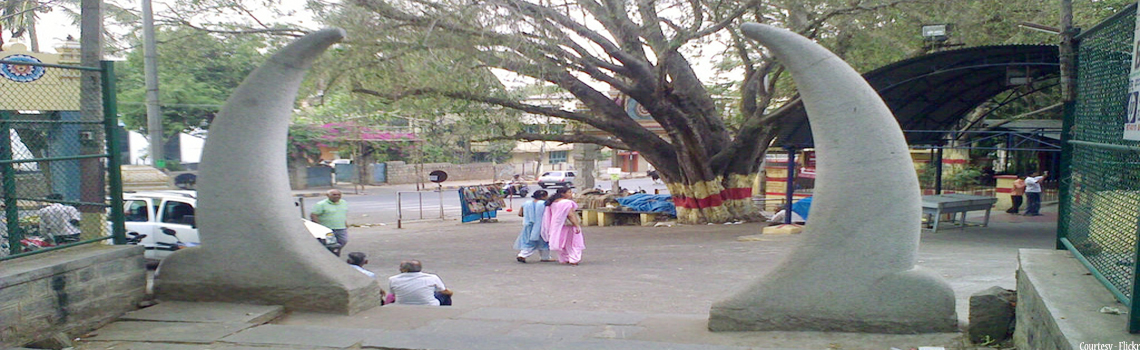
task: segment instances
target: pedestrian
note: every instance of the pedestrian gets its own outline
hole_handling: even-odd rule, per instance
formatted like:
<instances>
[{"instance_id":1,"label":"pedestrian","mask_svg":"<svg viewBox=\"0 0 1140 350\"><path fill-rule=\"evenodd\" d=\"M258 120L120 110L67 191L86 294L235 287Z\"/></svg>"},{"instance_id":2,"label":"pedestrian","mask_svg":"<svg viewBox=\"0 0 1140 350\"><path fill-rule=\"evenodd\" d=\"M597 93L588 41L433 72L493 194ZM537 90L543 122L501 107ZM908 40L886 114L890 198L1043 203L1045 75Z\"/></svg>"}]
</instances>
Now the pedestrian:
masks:
<instances>
[{"instance_id":1,"label":"pedestrian","mask_svg":"<svg viewBox=\"0 0 1140 350\"><path fill-rule=\"evenodd\" d=\"M342 193L336 189L331 189L326 192L327 199L320 201L314 205L310 214L310 220L332 229L334 235L342 250L348 244L347 225L348 202L342 199Z\"/></svg>"},{"instance_id":2,"label":"pedestrian","mask_svg":"<svg viewBox=\"0 0 1140 350\"><path fill-rule=\"evenodd\" d=\"M1025 194L1027 198L1027 207L1024 216L1042 216L1039 212L1041 203L1041 195L1042 191L1041 182L1048 175L1048 171L1046 171L1042 174L1034 172L1024 180L1026 185Z\"/></svg>"},{"instance_id":3,"label":"pedestrian","mask_svg":"<svg viewBox=\"0 0 1140 350\"><path fill-rule=\"evenodd\" d=\"M75 207L56 202L51 204L40 209L38 212L40 219L40 225L41 234L50 239L55 243L77 242L81 233L80 226L81 215ZM62 201L64 197L60 194L54 193L45 197L46 199L54 201Z\"/></svg>"},{"instance_id":4,"label":"pedestrian","mask_svg":"<svg viewBox=\"0 0 1140 350\"><path fill-rule=\"evenodd\" d=\"M406 260L400 263L400 274L389 277L389 288L395 303L407 305L451 305L452 291L448 290L440 278L436 275L422 272L422 263L417 260Z\"/></svg>"},{"instance_id":5,"label":"pedestrian","mask_svg":"<svg viewBox=\"0 0 1140 350\"><path fill-rule=\"evenodd\" d=\"M1005 212L1014 214L1018 213L1023 202L1024 196L1026 189L1025 175L1022 173L1018 173L1017 178L1013 183L1013 187L1011 193L1012 206Z\"/></svg>"},{"instance_id":6,"label":"pedestrian","mask_svg":"<svg viewBox=\"0 0 1140 350\"><path fill-rule=\"evenodd\" d=\"M651 179L654 184L657 184L660 178L660 175L658 171L654 169L650 169L652 170L647 171L647 174Z\"/></svg>"},{"instance_id":7,"label":"pedestrian","mask_svg":"<svg viewBox=\"0 0 1140 350\"><path fill-rule=\"evenodd\" d=\"M573 190L569 188L560 188L545 201L546 208L543 218L543 231L549 238L550 249L559 251L558 262L576 267L581 260L583 251L585 247L584 241L580 226L580 220L575 211L579 207L573 199Z\"/></svg>"},{"instance_id":8,"label":"pedestrian","mask_svg":"<svg viewBox=\"0 0 1140 350\"><path fill-rule=\"evenodd\" d=\"M375 278L376 274L373 272L364 268L364 267L368 262L366 254L362 252L352 252L348 254L348 258L346 261L351 267L371 278ZM381 287L379 291L381 301L381 305L384 305L387 294Z\"/></svg>"},{"instance_id":9,"label":"pedestrian","mask_svg":"<svg viewBox=\"0 0 1140 350\"><path fill-rule=\"evenodd\" d=\"M548 192L544 190L538 190L532 194L532 198L523 204L518 215L524 218L524 226L514 244L514 248L519 250L516 260L521 263L527 263L526 259L537 251L540 253L540 262L553 262L550 252L549 244L546 237L542 234L542 220L545 209L545 201L548 196Z\"/></svg>"}]
</instances>

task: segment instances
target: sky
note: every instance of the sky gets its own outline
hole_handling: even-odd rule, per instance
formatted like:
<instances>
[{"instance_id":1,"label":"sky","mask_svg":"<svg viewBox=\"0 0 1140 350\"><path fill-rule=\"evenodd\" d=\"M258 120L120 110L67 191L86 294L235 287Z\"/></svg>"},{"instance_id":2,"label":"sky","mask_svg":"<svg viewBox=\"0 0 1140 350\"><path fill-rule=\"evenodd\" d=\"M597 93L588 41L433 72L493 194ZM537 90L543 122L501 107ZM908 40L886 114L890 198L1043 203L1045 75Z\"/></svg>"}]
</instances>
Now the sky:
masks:
<instances>
[{"instance_id":1,"label":"sky","mask_svg":"<svg viewBox=\"0 0 1140 350\"><path fill-rule=\"evenodd\" d=\"M70 19L60 11L53 11L48 13L40 15L40 20L37 24L38 37L41 51L51 53L56 52L54 47L62 44L67 36L71 35L78 39L80 31L77 25L75 26L70 25ZM11 41L10 33L6 27L2 34L3 39L6 44L14 42L21 42L30 48L30 42L26 36L16 41Z\"/></svg>"},{"instance_id":2,"label":"sky","mask_svg":"<svg viewBox=\"0 0 1140 350\"><path fill-rule=\"evenodd\" d=\"M62 45L66 37L71 35L78 40L80 33L78 25L71 25L71 19L60 10L41 14L37 23L38 36L40 41L40 51L50 53L56 53L55 47ZM304 8L304 2L285 0L281 6L284 11L293 11L299 15L284 19L272 18L268 11L264 13L256 13L260 18L273 21L285 21L315 28L318 24ZM515 88L531 84L533 80L509 72L494 70L501 82L509 88ZM707 58L700 58L692 61L698 74L711 82L715 80L711 60ZM603 92L607 91L610 87L583 76L584 81ZM156 13L168 8L163 0L155 0L152 6ZM137 10L141 5L140 0L127 0ZM706 52L713 52L724 48L715 45L706 48ZM2 35L5 43L12 42L6 30ZM22 38L18 40L31 48L27 38ZM116 59L114 56L106 59ZM117 3L124 4L123 0Z\"/></svg>"},{"instance_id":3,"label":"sky","mask_svg":"<svg viewBox=\"0 0 1140 350\"><path fill-rule=\"evenodd\" d=\"M47 13L41 13L37 22L37 28L40 47L40 51L50 53L56 53L55 46L60 46L69 34L78 40L80 33L78 24L73 25L70 18L61 11L52 11ZM279 21L287 21L305 26L315 27L317 23L303 8L305 2L284 0L280 7L285 11L294 10L298 15ZM167 7L164 1L158 0L153 2L152 7L157 15L161 11ZM13 42L7 29L0 34L6 44ZM131 8L138 10L141 6L141 0L129 0ZM23 43L30 48L30 41L26 36L15 41ZM262 17L270 17L268 10L264 13L256 13ZM125 1L118 1L121 5Z\"/></svg>"}]
</instances>

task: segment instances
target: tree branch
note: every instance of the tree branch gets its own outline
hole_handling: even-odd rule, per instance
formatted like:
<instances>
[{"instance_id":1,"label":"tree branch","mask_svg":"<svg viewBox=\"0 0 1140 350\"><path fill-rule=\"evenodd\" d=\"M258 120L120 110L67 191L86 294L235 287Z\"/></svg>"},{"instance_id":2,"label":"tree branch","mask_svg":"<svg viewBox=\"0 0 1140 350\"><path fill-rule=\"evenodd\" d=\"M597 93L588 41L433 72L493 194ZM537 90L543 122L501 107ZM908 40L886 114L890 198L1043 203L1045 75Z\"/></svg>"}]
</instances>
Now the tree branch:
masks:
<instances>
[{"instance_id":1,"label":"tree branch","mask_svg":"<svg viewBox=\"0 0 1140 350\"><path fill-rule=\"evenodd\" d=\"M531 105L508 99L479 95L467 92L451 91L446 91L428 88L415 89L393 94L387 94L373 90L361 88L353 88L351 92L375 96L392 100L397 100L413 96L434 95L463 100L487 103L514 109L529 113L545 115L592 125L601 122L587 114L578 113L554 108Z\"/></svg>"},{"instance_id":2,"label":"tree branch","mask_svg":"<svg viewBox=\"0 0 1140 350\"><path fill-rule=\"evenodd\" d=\"M168 24L180 25L197 30L210 33L223 34L262 34L279 35L293 37L301 37L309 33L305 30L293 28L276 28L254 29L226 30L212 29L195 25L188 21L181 19L162 20Z\"/></svg>"},{"instance_id":3,"label":"tree branch","mask_svg":"<svg viewBox=\"0 0 1140 350\"><path fill-rule=\"evenodd\" d=\"M536 141L545 141L567 143L586 143L595 144L615 149L628 150L634 150L621 141L606 137L602 137L579 134L563 134L557 135L530 133L515 133L517 134L492 137L473 141L479 142L507 140Z\"/></svg>"}]
</instances>

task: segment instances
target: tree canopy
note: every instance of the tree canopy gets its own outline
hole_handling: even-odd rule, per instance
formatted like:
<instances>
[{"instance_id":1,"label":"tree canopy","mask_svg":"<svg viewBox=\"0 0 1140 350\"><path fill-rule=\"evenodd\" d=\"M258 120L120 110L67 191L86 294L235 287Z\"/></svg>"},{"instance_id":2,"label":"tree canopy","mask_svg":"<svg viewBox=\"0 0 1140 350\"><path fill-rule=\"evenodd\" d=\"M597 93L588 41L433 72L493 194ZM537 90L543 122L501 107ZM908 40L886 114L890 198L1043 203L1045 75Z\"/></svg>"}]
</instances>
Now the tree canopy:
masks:
<instances>
[{"instance_id":1,"label":"tree canopy","mask_svg":"<svg viewBox=\"0 0 1140 350\"><path fill-rule=\"evenodd\" d=\"M224 38L197 30L176 27L156 31L159 68L160 100L163 117L163 130L168 136L193 129L211 120L231 93L249 73L260 65L266 58L263 52L270 47L265 38L254 36L240 36ZM145 131L147 126L145 104L146 89L143 71L143 50L133 50L128 53L126 61L117 62L119 111L128 129Z\"/></svg>"}]
</instances>

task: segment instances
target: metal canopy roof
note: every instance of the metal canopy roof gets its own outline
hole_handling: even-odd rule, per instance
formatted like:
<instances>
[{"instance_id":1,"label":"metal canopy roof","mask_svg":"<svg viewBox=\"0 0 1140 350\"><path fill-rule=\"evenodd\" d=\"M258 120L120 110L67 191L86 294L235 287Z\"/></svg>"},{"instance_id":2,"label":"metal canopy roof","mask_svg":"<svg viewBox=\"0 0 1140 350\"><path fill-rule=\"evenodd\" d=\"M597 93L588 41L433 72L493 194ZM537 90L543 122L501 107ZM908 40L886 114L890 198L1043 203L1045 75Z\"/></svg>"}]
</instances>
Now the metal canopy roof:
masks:
<instances>
[{"instance_id":1,"label":"metal canopy roof","mask_svg":"<svg viewBox=\"0 0 1140 350\"><path fill-rule=\"evenodd\" d=\"M882 97L895 116L903 130L938 130L953 131L957 122L976 107L1002 92L1020 86L1007 84L1011 76L1023 75L1033 82L1059 75L1058 48L1052 45L1005 45L1001 46L984 46L939 52L897 62L862 75ZM779 133L774 145L781 147L808 148L814 146L803 103L798 98L776 112ZM906 133L908 145L930 145L939 144L945 133ZM1035 88L1039 89L1052 85L1039 83Z\"/></svg>"}]
</instances>

